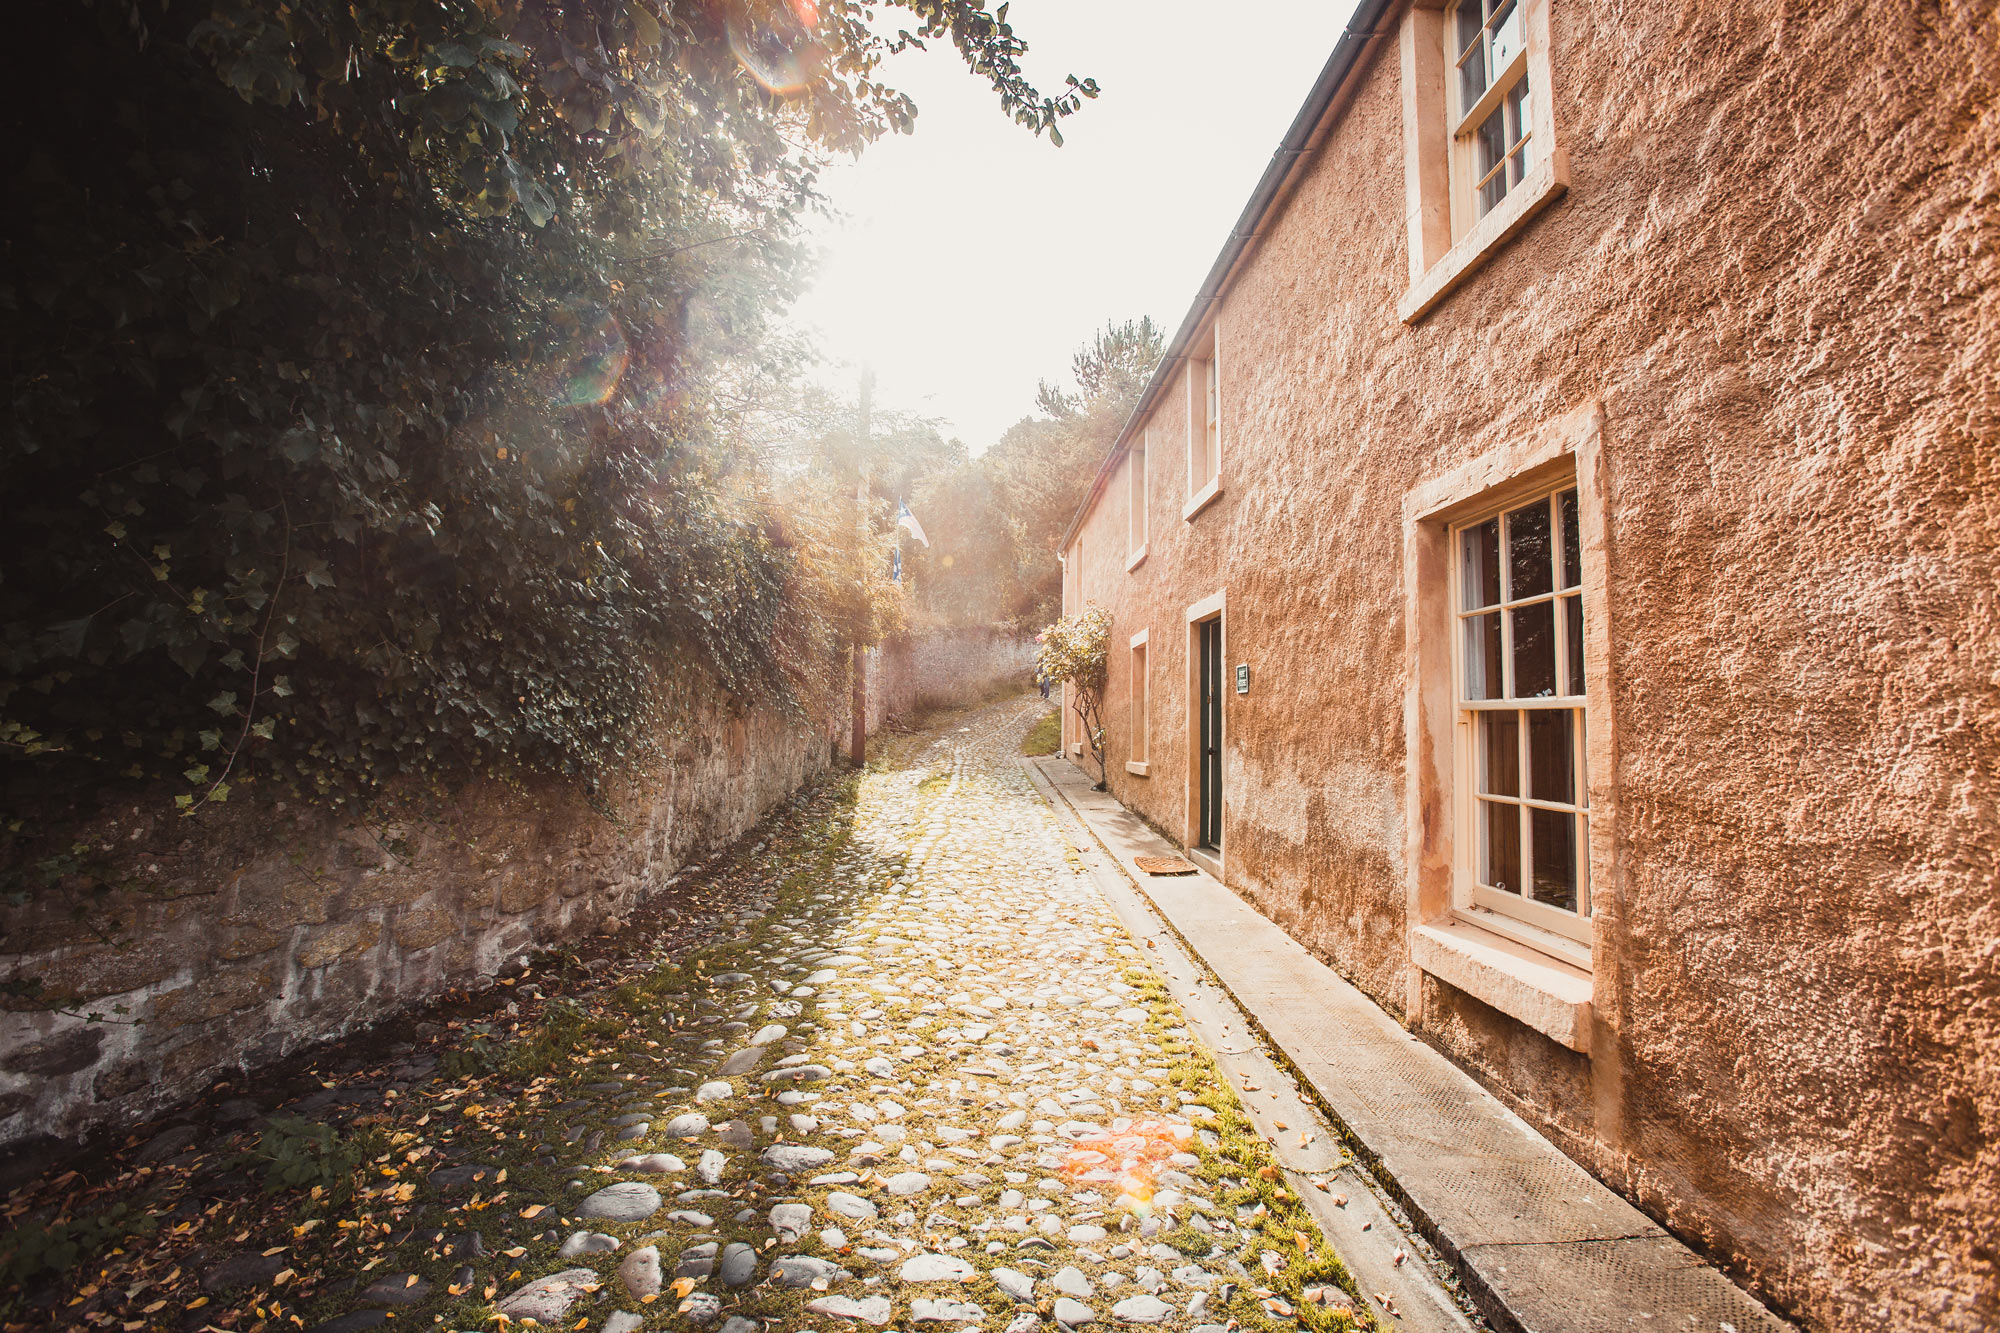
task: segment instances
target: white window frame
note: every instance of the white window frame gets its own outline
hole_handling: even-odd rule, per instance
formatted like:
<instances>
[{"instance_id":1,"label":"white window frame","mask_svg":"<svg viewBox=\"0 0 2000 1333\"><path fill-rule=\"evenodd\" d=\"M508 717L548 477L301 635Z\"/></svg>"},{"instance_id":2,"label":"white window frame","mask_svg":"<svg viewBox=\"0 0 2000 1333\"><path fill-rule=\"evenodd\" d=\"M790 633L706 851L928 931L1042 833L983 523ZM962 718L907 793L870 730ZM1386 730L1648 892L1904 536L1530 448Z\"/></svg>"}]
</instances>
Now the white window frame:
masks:
<instances>
[{"instance_id":1,"label":"white window frame","mask_svg":"<svg viewBox=\"0 0 2000 1333\"><path fill-rule=\"evenodd\" d=\"M1150 655L1147 630L1142 630L1132 636L1129 642L1129 661L1130 673L1129 704L1131 715L1130 755L1125 764L1126 771L1137 776L1149 776L1151 691L1150 684Z\"/></svg>"},{"instance_id":2,"label":"white window frame","mask_svg":"<svg viewBox=\"0 0 2000 1333\"><path fill-rule=\"evenodd\" d=\"M1527 0L1455 0L1447 9L1444 26L1447 97L1451 130L1452 211L1454 237L1461 236L1523 186L1544 145L1537 141L1536 104L1549 93L1529 71ZM1508 173L1507 159L1517 152L1525 155L1522 177L1506 189L1491 209L1480 210L1478 192L1482 179L1477 167L1477 132L1493 114L1502 114L1509 93L1524 81L1528 87L1527 119L1514 152L1505 153L1500 164L1485 174ZM1508 23L1518 44L1499 71L1491 71L1486 88L1471 106L1464 105L1462 66L1474 44L1478 46L1481 61L1491 66L1496 28L1486 9L1512 8ZM1460 15L1469 7L1479 7L1484 22L1474 43L1459 49Z\"/></svg>"},{"instance_id":3,"label":"white window frame","mask_svg":"<svg viewBox=\"0 0 2000 1333\"><path fill-rule=\"evenodd\" d=\"M1587 753L1590 720L1584 675L1570 668L1570 628L1563 604L1573 599L1582 610L1583 571L1566 569L1558 497L1577 491L1574 479L1485 507L1448 526L1452 706L1455 719L1453 747L1454 909L1477 916L1478 924L1508 934L1506 924L1491 919L1496 914L1588 946L1592 941L1590 858L1590 780ZM1516 845L1523 891L1506 892L1483 883L1477 871L1482 847L1479 831L1479 733L1480 713L1516 713L1516 772L1514 796L1490 795L1491 803L1518 808L1521 825ZM1575 912L1532 900L1527 890L1533 879L1529 810L1559 811L1575 818L1571 851L1578 906ZM1572 805L1537 799L1531 794L1528 713L1563 710L1575 716L1570 731ZM1507 517L1538 504L1549 510L1553 586L1551 592L1512 598L1509 586ZM1513 612L1542 603L1553 605L1555 695L1514 697ZM1467 610L1463 535L1495 519L1501 527L1498 554L1501 602ZM1474 619L1498 614L1503 693L1498 699L1468 699L1468 630ZM1587 633L1577 655L1590 648Z\"/></svg>"},{"instance_id":4,"label":"white window frame","mask_svg":"<svg viewBox=\"0 0 2000 1333\"><path fill-rule=\"evenodd\" d=\"M1406 324L1418 321L1480 268L1539 213L1564 195L1568 186L1568 161L1554 122L1550 14L1552 0L1518 0L1525 44L1472 108L1461 108L1455 21L1458 7L1439 0L1418 0L1404 14L1400 38L1406 221L1410 285L1398 302L1398 315ZM1471 178L1475 153L1471 137L1481 122L1483 108L1496 104L1523 77L1528 85L1526 140L1532 146L1533 164L1487 213L1478 214Z\"/></svg>"},{"instance_id":5,"label":"white window frame","mask_svg":"<svg viewBox=\"0 0 2000 1333\"><path fill-rule=\"evenodd\" d=\"M1126 569L1129 573L1145 560L1148 550L1150 487L1151 431L1147 430L1138 437L1138 443L1127 452L1128 554Z\"/></svg>"},{"instance_id":6,"label":"white window frame","mask_svg":"<svg viewBox=\"0 0 2000 1333\"><path fill-rule=\"evenodd\" d=\"M1211 329L1200 352L1190 355L1186 363L1187 403L1187 501L1183 509L1183 520L1190 520L1219 496L1222 489L1222 463L1225 406L1222 395L1218 333Z\"/></svg>"}]
</instances>

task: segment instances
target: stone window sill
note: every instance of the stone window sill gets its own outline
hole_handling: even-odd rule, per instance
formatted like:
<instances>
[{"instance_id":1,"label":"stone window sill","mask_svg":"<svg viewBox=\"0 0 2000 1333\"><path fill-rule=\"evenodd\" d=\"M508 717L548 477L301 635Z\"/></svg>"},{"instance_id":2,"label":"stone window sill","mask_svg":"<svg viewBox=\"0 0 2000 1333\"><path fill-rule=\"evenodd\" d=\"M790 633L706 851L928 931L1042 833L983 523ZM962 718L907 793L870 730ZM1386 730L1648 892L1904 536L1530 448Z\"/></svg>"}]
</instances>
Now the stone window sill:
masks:
<instances>
[{"instance_id":1,"label":"stone window sill","mask_svg":"<svg viewBox=\"0 0 2000 1333\"><path fill-rule=\"evenodd\" d=\"M1222 492L1222 483L1219 475L1212 479L1199 491L1188 500L1183 510L1183 521L1190 521L1199 513L1219 497Z\"/></svg>"},{"instance_id":2,"label":"stone window sill","mask_svg":"<svg viewBox=\"0 0 2000 1333\"><path fill-rule=\"evenodd\" d=\"M1148 546L1142 545L1129 556L1125 568L1128 573L1139 567L1147 558Z\"/></svg>"},{"instance_id":3,"label":"stone window sill","mask_svg":"<svg viewBox=\"0 0 2000 1333\"><path fill-rule=\"evenodd\" d=\"M1457 920L1443 920L1415 927L1411 936L1412 961L1422 970L1518 1020L1574 1051L1590 1053L1592 980L1589 972L1496 934Z\"/></svg>"},{"instance_id":4,"label":"stone window sill","mask_svg":"<svg viewBox=\"0 0 2000 1333\"><path fill-rule=\"evenodd\" d=\"M1127 773L1143 777L1149 776L1149 763L1145 761L1131 761L1127 760L1124 766Z\"/></svg>"},{"instance_id":5,"label":"stone window sill","mask_svg":"<svg viewBox=\"0 0 2000 1333\"><path fill-rule=\"evenodd\" d=\"M1567 186L1567 157L1558 150L1531 171L1527 178L1429 268L1398 302L1399 317L1406 323L1416 322L1470 275L1541 210L1564 193Z\"/></svg>"}]
</instances>

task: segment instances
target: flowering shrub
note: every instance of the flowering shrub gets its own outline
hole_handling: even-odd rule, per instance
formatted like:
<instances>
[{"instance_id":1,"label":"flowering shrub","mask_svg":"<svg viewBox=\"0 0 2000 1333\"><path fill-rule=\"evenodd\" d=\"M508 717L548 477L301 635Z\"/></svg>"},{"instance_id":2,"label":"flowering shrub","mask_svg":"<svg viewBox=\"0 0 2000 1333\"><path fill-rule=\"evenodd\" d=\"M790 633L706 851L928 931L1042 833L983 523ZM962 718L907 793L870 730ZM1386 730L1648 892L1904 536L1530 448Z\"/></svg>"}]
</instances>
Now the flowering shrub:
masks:
<instances>
[{"instance_id":1,"label":"flowering shrub","mask_svg":"<svg viewBox=\"0 0 2000 1333\"><path fill-rule=\"evenodd\" d=\"M1036 666L1038 679L1070 685L1071 708L1079 718L1100 773L1099 789L1105 786L1105 741L1101 712L1108 671L1108 647L1111 618L1109 612L1093 605L1078 614L1060 619L1037 635Z\"/></svg>"}]
</instances>

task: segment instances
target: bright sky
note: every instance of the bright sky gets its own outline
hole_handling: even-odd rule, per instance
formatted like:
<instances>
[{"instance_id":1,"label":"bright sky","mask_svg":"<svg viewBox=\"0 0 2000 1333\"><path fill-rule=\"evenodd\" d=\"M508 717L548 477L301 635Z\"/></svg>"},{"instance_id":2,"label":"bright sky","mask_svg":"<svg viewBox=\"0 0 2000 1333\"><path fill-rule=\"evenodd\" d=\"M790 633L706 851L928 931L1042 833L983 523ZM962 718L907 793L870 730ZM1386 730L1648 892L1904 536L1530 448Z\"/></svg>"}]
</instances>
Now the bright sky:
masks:
<instances>
[{"instance_id":1,"label":"bright sky","mask_svg":"<svg viewBox=\"0 0 2000 1333\"><path fill-rule=\"evenodd\" d=\"M1008 20L1030 47L1023 66L1044 91L1060 90L1065 74L1097 78L1102 95L1062 124L1066 145L1058 150L1001 115L997 99L944 42L889 62L885 81L912 94L920 109L914 135L889 138L833 166L823 184L840 215L814 230L823 254L821 277L796 311L834 363L826 373L850 393L864 363L876 372L878 406L938 417L977 454L1032 408L1038 378L1066 380L1069 357L1106 320L1151 315L1170 338L1353 9L1351 0L1013 0Z\"/></svg>"}]
</instances>

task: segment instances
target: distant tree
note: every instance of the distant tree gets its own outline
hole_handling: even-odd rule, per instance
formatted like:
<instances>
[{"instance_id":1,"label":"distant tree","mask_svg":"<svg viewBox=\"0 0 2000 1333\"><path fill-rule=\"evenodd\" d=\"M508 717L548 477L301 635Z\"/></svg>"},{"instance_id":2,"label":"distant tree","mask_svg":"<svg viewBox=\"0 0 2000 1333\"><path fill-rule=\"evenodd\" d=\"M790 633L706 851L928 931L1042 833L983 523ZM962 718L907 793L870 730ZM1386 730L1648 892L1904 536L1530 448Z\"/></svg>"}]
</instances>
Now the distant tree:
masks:
<instances>
[{"instance_id":1,"label":"distant tree","mask_svg":"<svg viewBox=\"0 0 2000 1333\"><path fill-rule=\"evenodd\" d=\"M1038 385L1037 406L1051 418L1066 420L1081 415L1116 415L1121 423L1141 394L1163 352L1163 337L1149 316L1120 323L1109 323L1072 357L1071 369L1079 391L1073 394L1043 379Z\"/></svg>"},{"instance_id":2,"label":"distant tree","mask_svg":"<svg viewBox=\"0 0 2000 1333\"><path fill-rule=\"evenodd\" d=\"M1042 381L1037 400L1043 415L1018 421L982 458L1011 527L1016 561L1011 598L1014 618L1021 624L1042 623L1060 610L1060 573L1056 563L1058 541L1086 495L1101 463L1158 364L1163 351L1163 336L1149 317L1108 324L1071 358L1075 392Z\"/></svg>"}]
</instances>

